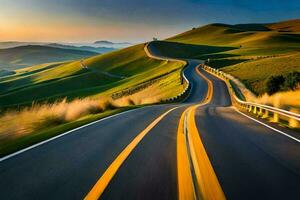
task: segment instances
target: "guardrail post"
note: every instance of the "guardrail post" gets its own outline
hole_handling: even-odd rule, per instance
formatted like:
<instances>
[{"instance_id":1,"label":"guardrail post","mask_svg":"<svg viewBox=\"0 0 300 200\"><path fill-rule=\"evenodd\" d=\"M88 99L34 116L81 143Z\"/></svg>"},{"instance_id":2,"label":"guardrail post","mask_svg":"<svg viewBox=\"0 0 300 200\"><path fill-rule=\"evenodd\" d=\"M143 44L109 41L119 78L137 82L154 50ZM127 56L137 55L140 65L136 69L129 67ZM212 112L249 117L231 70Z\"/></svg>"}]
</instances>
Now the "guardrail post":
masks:
<instances>
[{"instance_id":1,"label":"guardrail post","mask_svg":"<svg viewBox=\"0 0 300 200\"><path fill-rule=\"evenodd\" d=\"M256 114L257 112L257 108L258 107L254 106L253 113Z\"/></svg>"},{"instance_id":2,"label":"guardrail post","mask_svg":"<svg viewBox=\"0 0 300 200\"><path fill-rule=\"evenodd\" d=\"M289 118L288 122L290 127L295 128L300 128L300 121L293 118ZM291 109L290 112L293 112L297 114L300 114L299 111L300 110L297 110Z\"/></svg>"},{"instance_id":3,"label":"guardrail post","mask_svg":"<svg viewBox=\"0 0 300 200\"><path fill-rule=\"evenodd\" d=\"M248 109L248 112L251 112L252 110L252 106L250 105Z\"/></svg>"},{"instance_id":4,"label":"guardrail post","mask_svg":"<svg viewBox=\"0 0 300 200\"><path fill-rule=\"evenodd\" d=\"M274 112L273 113L273 122L278 122L279 120L279 114Z\"/></svg>"},{"instance_id":5,"label":"guardrail post","mask_svg":"<svg viewBox=\"0 0 300 200\"><path fill-rule=\"evenodd\" d=\"M263 117L264 118L268 118L269 116L269 111L265 109L265 111Z\"/></svg>"},{"instance_id":6,"label":"guardrail post","mask_svg":"<svg viewBox=\"0 0 300 200\"><path fill-rule=\"evenodd\" d=\"M260 106L258 114L259 115L261 116L263 114L262 109Z\"/></svg>"},{"instance_id":7,"label":"guardrail post","mask_svg":"<svg viewBox=\"0 0 300 200\"><path fill-rule=\"evenodd\" d=\"M293 128L297 128L300 127L300 125L299 121L295 120L297 119L290 118L288 122L289 122L289 126Z\"/></svg>"}]
</instances>

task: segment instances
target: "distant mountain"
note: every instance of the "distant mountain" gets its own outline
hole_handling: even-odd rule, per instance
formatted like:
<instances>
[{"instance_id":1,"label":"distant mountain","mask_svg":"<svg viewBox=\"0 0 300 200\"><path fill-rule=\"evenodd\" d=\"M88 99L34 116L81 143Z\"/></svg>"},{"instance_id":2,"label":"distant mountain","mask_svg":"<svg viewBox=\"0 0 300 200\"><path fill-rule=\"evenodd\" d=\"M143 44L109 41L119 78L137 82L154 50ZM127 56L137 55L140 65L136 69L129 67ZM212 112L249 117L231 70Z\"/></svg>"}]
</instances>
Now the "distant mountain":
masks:
<instances>
[{"instance_id":1,"label":"distant mountain","mask_svg":"<svg viewBox=\"0 0 300 200\"><path fill-rule=\"evenodd\" d=\"M4 42L0 42L0 49L12 48L20 46L33 45L43 45L47 43L39 42L27 42L11 41L6 41Z\"/></svg>"},{"instance_id":2,"label":"distant mountain","mask_svg":"<svg viewBox=\"0 0 300 200\"><path fill-rule=\"evenodd\" d=\"M106 47L118 48L122 48L127 47L132 45L131 43L125 42L115 43L110 41L102 40L100 41L96 41L92 44L99 46Z\"/></svg>"},{"instance_id":3,"label":"distant mountain","mask_svg":"<svg viewBox=\"0 0 300 200\"><path fill-rule=\"evenodd\" d=\"M101 41L95 41L94 44L98 44L109 45L120 44L129 45L132 43L124 42L116 43L109 41L103 40Z\"/></svg>"},{"instance_id":4,"label":"distant mountain","mask_svg":"<svg viewBox=\"0 0 300 200\"><path fill-rule=\"evenodd\" d=\"M0 49L0 69L5 69L10 70L17 69L38 64L44 63L57 62L69 60L75 60L96 55L99 53L88 51L70 49L58 48L54 47L37 45L27 45L25 46L20 46L12 48L4 49Z\"/></svg>"},{"instance_id":5,"label":"distant mountain","mask_svg":"<svg viewBox=\"0 0 300 200\"><path fill-rule=\"evenodd\" d=\"M93 43L72 43L62 42L58 43L42 42L28 42L10 41L6 41L4 42L0 42L0 49L12 48L21 46L32 45L48 46L62 48L69 49L84 50L91 51L99 53L105 53L118 49L127 47L132 45L131 43L125 42L116 43L108 41L97 41Z\"/></svg>"},{"instance_id":6,"label":"distant mountain","mask_svg":"<svg viewBox=\"0 0 300 200\"><path fill-rule=\"evenodd\" d=\"M85 51L89 51L104 54L102 53L106 53L116 50L116 48L102 47L83 46L79 46L67 45L56 43L52 43L45 45L47 46L59 48L68 49L80 50Z\"/></svg>"},{"instance_id":7,"label":"distant mountain","mask_svg":"<svg viewBox=\"0 0 300 200\"><path fill-rule=\"evenodd\" d=\"M115 44L115 43L108 41L103 40L101 41L95 41L94 44L98 44L111 45Z\"/></svg>"}]
</instances>

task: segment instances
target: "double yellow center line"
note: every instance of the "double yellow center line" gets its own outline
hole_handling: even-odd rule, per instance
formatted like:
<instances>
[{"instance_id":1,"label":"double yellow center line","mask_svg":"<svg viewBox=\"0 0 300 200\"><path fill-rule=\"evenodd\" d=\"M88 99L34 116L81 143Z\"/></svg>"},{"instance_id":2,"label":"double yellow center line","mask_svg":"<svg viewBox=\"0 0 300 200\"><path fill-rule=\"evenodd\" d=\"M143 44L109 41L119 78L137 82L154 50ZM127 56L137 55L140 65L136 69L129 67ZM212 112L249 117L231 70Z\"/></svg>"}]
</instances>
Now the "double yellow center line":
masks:
<instances>
[{"instance_id":1,"label":"double yellow center line","mask_svg":"<svg viewBox=\"0 0 300 200\"><path fill-rule=\"evenodd\" d=\"M208 85L208 91L204 101L200 104L189 107L183 113L180 119L177 134L177 157L178 179L178 192L180 200L205 199L203 200L212 199L225 199L225 197L210 162L203 145L196 126L195 117L195 110L200 106L209 103L211 100L213 91L212 82L201 73L197 67L196 69L197 73L207 81ZM94 200L99 199L102 194L109 183L123 163L130 154L139 143L147 134L155 126L168 114L179 107L175 107L165 112L156 119L132 140L111 164L86 196L85 200Z\"/></svg>"},{"instance_id":2,"label":"double yellow center line","mask_svg":"<svg viewBox=\"0 0 300 200\"><path fill-rule=\"evenodd\" d=\"M196 68L197 73L201 76L207 81L208 85L208 89L207 94L203 102L197 105L192 106L186 109L183 113L180 119L177 136L177 155L178 177L178 188L179 200L186 200L199 199L210 200L212 199L217 200L221 200L226 199L222 189L219 183L216 175L211 164L200 137L199 133L197 129L195 118L195 114L197 107L207 104L211 101L213 92L213 86L211 81L200 72L198 68Z\"/></svg>"}]
</instances>

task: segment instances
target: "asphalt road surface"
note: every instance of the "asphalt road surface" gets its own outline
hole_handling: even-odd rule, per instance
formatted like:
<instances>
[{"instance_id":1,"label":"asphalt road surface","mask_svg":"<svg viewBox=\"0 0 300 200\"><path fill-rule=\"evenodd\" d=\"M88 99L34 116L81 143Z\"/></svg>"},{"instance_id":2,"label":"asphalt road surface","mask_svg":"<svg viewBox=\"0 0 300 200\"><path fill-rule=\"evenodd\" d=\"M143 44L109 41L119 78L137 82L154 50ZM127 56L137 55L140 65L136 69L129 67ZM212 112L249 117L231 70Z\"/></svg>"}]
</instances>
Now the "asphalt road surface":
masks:
<instances>
[{"instance_id":1,"label":"asphalt road surface","mask_svg":"<svg viewBox=\"0 0 300 200\"><path fill-rule=\"evenodd\" d=\"M205 98L208 88L207 82L195 72L195 67L201 62L196 60L189 60L185 74L193 86L190 95L184 103L176 104L149 106L120 114L90 125L0 162L0 199L83 199L91 190L103 174L126 147L150 124L156 119L171 108L175 108L159 121L142 139L123 162L102 193L101 199L178 199L177 162L176 139L179 119L185 109L191 105L200 102ZM196 114L197 128L217 177L227 199L300 199L300 143L278 133L238 113L231 105L230 98L225 83L200 69L203 74L213 82L213 98L208 104L198 107ZM150 46L151 54L157 53ZM280 129L289 133L291 130Z\"/></svg>"}]
</instances>

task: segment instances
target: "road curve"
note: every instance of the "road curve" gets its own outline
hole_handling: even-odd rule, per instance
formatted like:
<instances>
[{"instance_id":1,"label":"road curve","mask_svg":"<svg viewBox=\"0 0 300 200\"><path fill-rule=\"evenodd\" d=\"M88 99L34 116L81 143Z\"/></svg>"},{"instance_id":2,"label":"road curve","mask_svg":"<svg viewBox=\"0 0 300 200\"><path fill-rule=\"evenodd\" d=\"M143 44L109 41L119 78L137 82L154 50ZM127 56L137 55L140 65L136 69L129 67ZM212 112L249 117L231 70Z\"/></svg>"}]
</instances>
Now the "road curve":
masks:
<instances>
[{"instance_id":1,"label":"road curve","mask_svg":"<svg viewBox=\"0 0 300 200\"><path fill-rule=\"evenodd\" d=\"M184 73L192 85L191 93L184 103L177 104L149 106L118 115L83 128L6 160L0 162L0 199L82 199L88 195L118 157L143 131L164 113L174 108L153 127L147 131L121 164L115 173L107 183L101 195L101 199L178 199L177 133L179 122L183 113L188 107L204 100L208 90L208 83L203 77L196 73L195 68L200 62L196 60L188 60L188 65ZM227 199L295 199L300 196L300 144L265 127L247 118L235 111L231 104L228 92L225 83L200 69L201 73L213 83L213 92L211 100L205 104L198 107L195 114L196 124L200 137L221 187ZM158 57L162 57L149 43L149 52Z\"/></svg>"},{"instance_id":2,"label":"road curve","mask_svg":"<svg viewBox=\"0 0 300 200\"><path fill-rule=\"evenodd\" d=\"M108 167L126 146L149 124L166 111L179 105L172 104L170 105L163 105L149 106L121 114L80 129L64 136L0 162L0 199L80 199L84 198ZM160 174L167 176L164 169L172 168L176 170L176 140L172 134L176 135L176 131L178 120L183 108L172 111L147 135L137 147L123 165L126 166L137 152L149 158L148 152L150 145L152 150L157 150L152 156L152 163L148 164L147 175L154 177L158 171L157 165L160 159L162 165L169 164L161 169ZM186 77L196 86L190 93L196 93L197 84L204 85L201 89L204 94L194 95L189 97L188 102L201 100L205 94L205 82L193 70L200 62L193 61L187 65ZM168 182L172 187L167 184L163 187L159 186L161 192L170 188L165 197L170 196L175 197L177 193L176 190L176 178L175 174L170 174L174 177ZM147 188L151 190L155 190L153 182L148 182ZM124 181L123 186L129 185L130 181ZM164 150L158 152L160 146L165 146ZM144 143L149 143L147 148L143 148ZM161 182L163 182L163 178L156 177ZM121 173L122 169L116 175L117 178ZM164 160L161 156L165 154ZM136 181L135 186L140 183ZM138 163L143 162L138 159ZM149 198L153 199L150 194Z\"/></svg>"}]
</instances>

